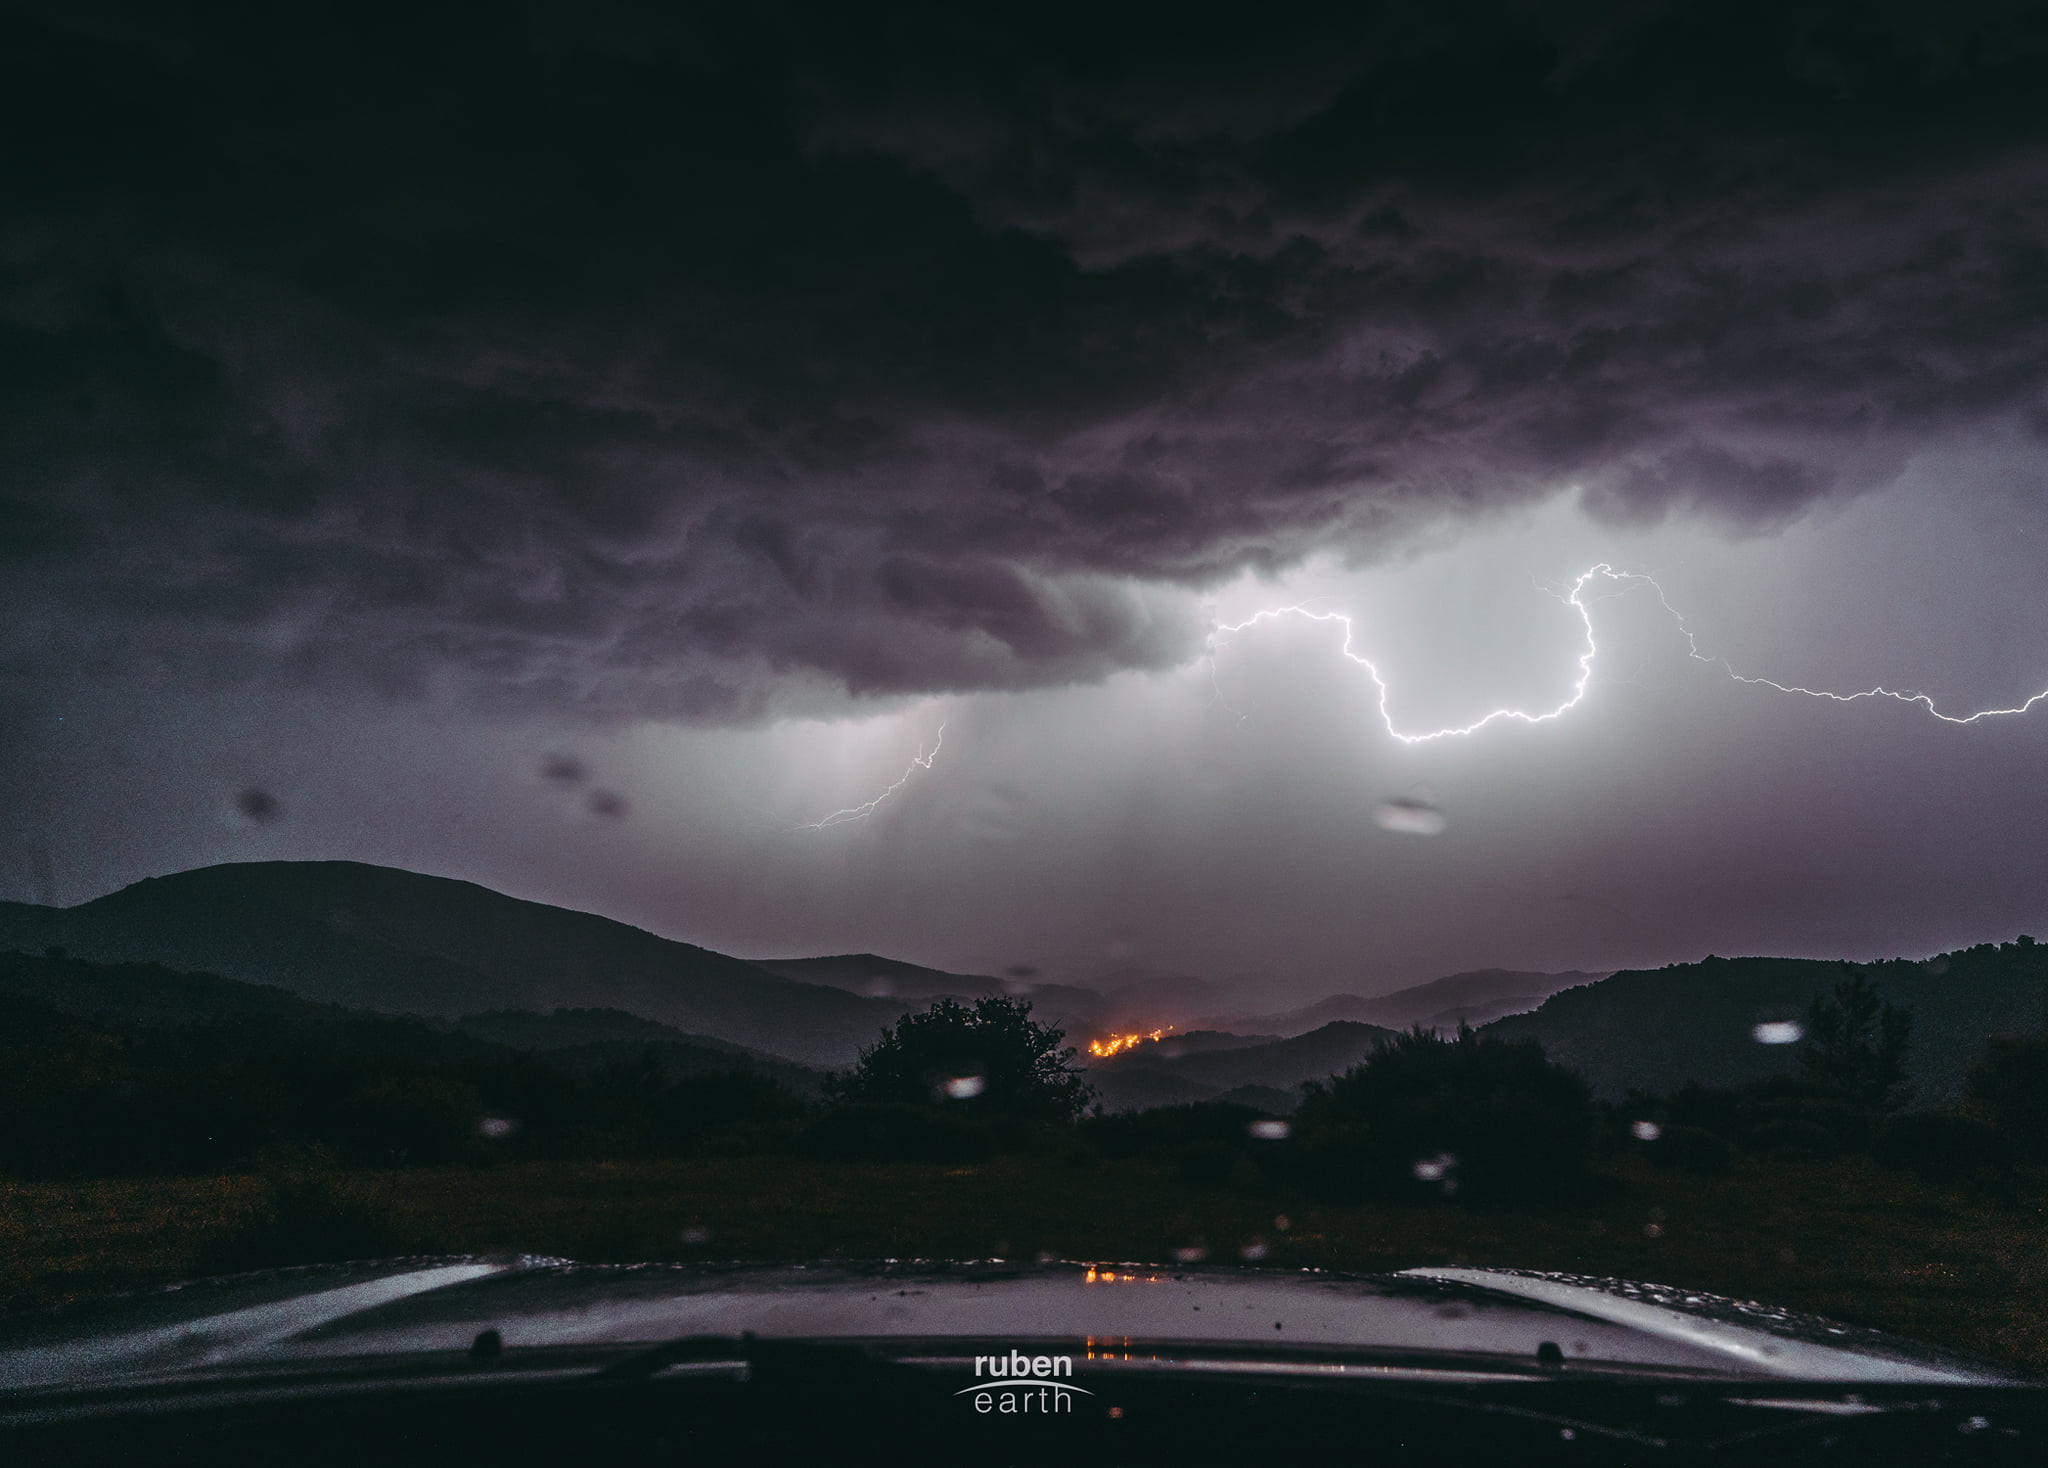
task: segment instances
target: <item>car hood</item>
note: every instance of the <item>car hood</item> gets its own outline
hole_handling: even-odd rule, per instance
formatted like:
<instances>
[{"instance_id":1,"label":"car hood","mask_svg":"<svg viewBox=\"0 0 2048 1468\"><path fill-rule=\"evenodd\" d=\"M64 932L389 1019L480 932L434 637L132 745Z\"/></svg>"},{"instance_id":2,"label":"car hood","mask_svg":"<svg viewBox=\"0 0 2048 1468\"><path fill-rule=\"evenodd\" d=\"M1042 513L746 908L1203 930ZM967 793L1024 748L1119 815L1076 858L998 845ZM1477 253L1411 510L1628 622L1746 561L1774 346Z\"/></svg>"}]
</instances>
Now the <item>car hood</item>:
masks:
<instances>
[{"instance_id":1,"label":"car hood","mask_svg":"<svg viewBox=\"0 0 2048 1468\"><path fill-rule=\"evenodd\" d=\"M689 1336L871 1342L1057 1342L1105 1365L1171 1367L1180 1352L1270 1357L1324 1354L1478 1363L1489 1375L1602 1372L1888 1384L2009 1385L2021 1380L1992 1367L1884 1334L1703 1292L1605 1278L1486 1269L1422 1269L1377 1276L1068 1262L1019 1267L1003 1264L597 1265L520 1256L427 1258L275 1271L195 1282L96 1304L19 1315L0 1322L0 1391L36 1390L467 1353L485 1331L509 1354L530 1348L629 1350Z\"/></svg>"}]
</instances>

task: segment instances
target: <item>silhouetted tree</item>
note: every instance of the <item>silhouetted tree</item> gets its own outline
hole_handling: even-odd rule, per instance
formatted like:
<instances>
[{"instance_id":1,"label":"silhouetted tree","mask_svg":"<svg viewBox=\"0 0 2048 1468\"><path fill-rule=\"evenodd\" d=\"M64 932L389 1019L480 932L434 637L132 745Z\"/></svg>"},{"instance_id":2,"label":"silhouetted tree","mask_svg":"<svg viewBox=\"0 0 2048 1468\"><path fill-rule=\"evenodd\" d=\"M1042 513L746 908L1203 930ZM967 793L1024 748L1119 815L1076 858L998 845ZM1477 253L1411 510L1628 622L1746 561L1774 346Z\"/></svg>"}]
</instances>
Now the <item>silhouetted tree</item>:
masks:
<instances>
[{"instance_id":1,"label":"silhouetted tree","mask_svg":"<svg viewBox=\"0 0 2048 1468\"><path fill-rule=\"evenodd\" d=\"M2039 1159L2048 1158L2048 1035L2021 1037L1993 1037L1969 1072L1966 1083L1966 1106L2003 1134L2024 1155Z\"/></svg>"},{"instance_id":2,"label":"silhouetted tree","mask_svg":"<svg viewBox=\"0 0 2048 1468\"><path fill-rule=\"evenodd\" d=\"M1072 1121L1086 1105L1093 1092L1069 1064L1078 1052L1062 1045L1063 1030L1031 1020L1029 1001L991 995L968 1005L942 998L926 1011L905 1016L875 1044L863 1052L855 1069L826 1083L827 1096L842 1103L885 1103L942 1107L965 1115L1025 1121Z\"/></svg>"},{"instance_id":3,"label":"silhouetted tree","mask_svg":"<svg viewBox=\"0 0 2048 1468\"><path fill-rule=\"evenodd\" d=\"M1341 1200L1420 1186L1493 1200L1538 1196L1568 1186L1581 1177L1595 1117L1589 1088L1575 1072L1548 1060L1537 1041L1506 1042L1461 1026L1454 1041L1421 1027L1390 1040L1360 1065L1327 1082L1310 1082L1295 1119L1300 1179L1322 1195Z\"/></svg>"},{"instance_id":4,"label":"silhouetted tree","mask_svg":"<svg viewBox=\"0 0 2048 1468\"><path fill-rule=\"evenodd\" d=\"M1859 972L1838 983L1830 996L1816 997L1809 1009L1801 1061L1806 1077L1857 1104L1879 1112L1892 1112L1912 1095L1904 1070L1912 1023L1911 1012L1880 1000L1870 980Z\"/></svg>"}]
</instances>

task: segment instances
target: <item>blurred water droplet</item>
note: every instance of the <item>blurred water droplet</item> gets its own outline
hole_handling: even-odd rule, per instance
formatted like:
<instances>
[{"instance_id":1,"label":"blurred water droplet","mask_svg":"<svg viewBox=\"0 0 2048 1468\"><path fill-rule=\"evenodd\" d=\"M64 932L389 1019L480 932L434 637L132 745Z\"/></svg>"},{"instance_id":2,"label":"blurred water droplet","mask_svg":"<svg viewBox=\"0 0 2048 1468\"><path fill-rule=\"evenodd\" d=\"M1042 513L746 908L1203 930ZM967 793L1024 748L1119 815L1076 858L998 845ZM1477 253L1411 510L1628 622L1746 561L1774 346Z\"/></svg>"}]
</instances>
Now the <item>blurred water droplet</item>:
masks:
<instances>
[{"instance_id":1,"label":"blurred water droplet","mask_svg":"<svg viewBox=\"0 0 2048 1468\"><path fill-rule=\"evenodd\" d=\"M492 1139L501 1139L513 1135L518 1129L518 1123L515 1119L500 1117L485 1117L478 1123L478 1130L481 1136Z\"/></svg>"},{"instance_id":2,"label":"blurred water droplet","mask_svg":"<svg viewBox=\"0 0 2048 1468\"><path fill-rule=\"evenodd\" d=\"M1757 1043L1769 1045L1784 1045L1798 1043L1803 1037L1804 1031L1803 1024L1794 1020L1760 1022L1752 1028L1752 1036Z\"/></svg>"},{"instance_id":3,"label":"blurred water droplet","mask_svg":"<svg viewBox=\"0 0 2048 1468\"><path fill-rule=\"evenodd\" d=\"M1283 1232L1290 1230L1291 1222L1289 1216L1281 1213L1274 1218L1273 1225L1276 1230Z\"/></svg>"},{"instance_id":4,"label":"blurred water droplet","mask_svg":"<svg viewBox=\"0 0 2048 1468\"><path fill-rule=\"evenodd\" d=\"M1661 1135L1662 1127L1653 1121L1639 1120L1632 1123L1631 1128L1632 1135L1638 1140L1646 1142L1656 1141Z\"/></svg>"},{"instance_id":5,"label":"blurred water droplet","mask_svg":"<svg viewBox=\"0 0 2048 1468\"><path fill-rule=\"evenodd\" d=\"M1656 1223L1649 1223L1644 1226L1643 1232L1647 1238L1656 1239L1662 1237L1663 1231L1662 1226Z\"/></svg>"},{"instance_id":6,"label":"blurred water droplet","mask_svg":"<svg viewBox=\"0 0 2048 1468\"><path fill-rule=\"evenodd\" d=\"M1254 1262L1265 1259L1269 1253L1269 1248L1264 1242L1255 1240L1247 1243L1240 1248L1239 1254L1242 1259L1249 1262Z\"/></svg>"},{"instance_id":7,"label":"blurred water droplet","mask_svg":"<svg viewBox=\"0 0 2048 1468\"><path fill-rule=\"evenodd\" d=\"M578 784L587 777L587 770L580 761L571 756L559 754L550 754L543 759L539 770L543 779L560 784Z\"/></svg>"},{"instance_id":8,"label":"blurred water droplet","mask_svg":"<svg viewBox=\"0 0 2048 1468\"><path fill-rule=\"evenodd\" d=\"M587 808L593 815L608 819L622 819L628 814L629 806L624 797L615 792L601 789L592 791L586 802Z\"/></svg>"},{"instance_id":9,"label":"blurred water droplet","mask_svg":"<svg viewBox=\"0 0 2048 1468\"><path fill-rule=\"evenodd\" d=\"M1429 801L1416 797L1403 797L1384 802L1374 810L1374 821L1383 829L1392 832L1428 836L1440 835L1447 823L1442 811Z\"/></svg>"},{"instance_id":10,"label":"blurred water droplet","mask_svg":"<svg viewBox=\"0 0 2048 1468\"><path fill-rule=\"evenodd\" d=\"M1177 1262L1184 1264L1192 1264L1201 1262L1206 1259L1208 1252L1207 1247L1197 1246L1190 1246L1174 1249L1174 1256Z\"/></svg>"},{"instance_id":11,"label":"blurred water droplet","mask_svg":"<svg viewBox=\"0 0 2048 1468\"><path fill-rule=\"evenodd\" d=\"M950 1077L944 1083L943 1089L948 1098L956 1100L972 1099L982 1094L986 1086L985 1078L978 1075Z\"/></svg>"},{"instance_id":12,"label":"blurred water droplet","mask_svg":"<svg viewBox=\"0 0 2048 1468\"><path fill-rule=\"evenodd\" d=\"M1247 1129L1251 1137L1262 1140L1284 1140L1291 1134L1291 1126L1288 1121L1277 1119L1266 1119L1251 1122Z\"/></svg>"},{"instance_id":13,"label":"blurred water droplet","mask_svg":"<svg viewBox=\"0 0 2048 1468\"><path fill-rule=\"evenodd\" d=\"M235 798L235 810L246 822L259 825L271 823L281 817L281 805L274 796L267 791L257 787L250 787L240 792Z\"/></svg>"},{"instance_id":14,"label":"blurred water droplet","mask_svg":"<svg viewBox=\"0 0 2048 1468\"><path fill-rule=\"evenodd\" d=\"M683 1228L679 1234L680 1242L687 1246L696 1246L708 1243L712 1237L712 1231L707 1227L698 1225Z\"/></svg>"},{"instance_id":15,"label":"blurred water droplet","mask_svg":"<svg viewBox=\"0 0 2048 1468\"><path fill-rule=\"evenodd\" d=\"M1455 1154L1443 1153L1432 1158L1420 1160L1413 1164L1412 1173L1419 1181L1443 1181L1458 1162Z\"/></svg>"}]
</instances>

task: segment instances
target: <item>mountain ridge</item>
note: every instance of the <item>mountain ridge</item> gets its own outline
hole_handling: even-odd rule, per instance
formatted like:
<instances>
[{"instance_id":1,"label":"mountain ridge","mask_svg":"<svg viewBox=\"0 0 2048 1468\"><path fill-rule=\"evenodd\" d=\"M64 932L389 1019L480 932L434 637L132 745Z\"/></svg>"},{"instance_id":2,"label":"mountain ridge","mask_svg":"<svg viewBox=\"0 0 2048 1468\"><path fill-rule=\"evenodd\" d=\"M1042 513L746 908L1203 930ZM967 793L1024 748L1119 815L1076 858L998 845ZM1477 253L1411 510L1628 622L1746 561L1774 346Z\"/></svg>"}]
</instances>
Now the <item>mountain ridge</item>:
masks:
<instances>
[{"instance_id":1,"label":"mountain ridge","mask_svg":"<svg viewBox=\"0 0 2048 1468\"><path fill-rule=\"evenodd\" d=\"M38 951L53 945L100 962L144 961L282 988L306 998L382 1012L449 1018L496 1009L614 1008L802 1063L836 1065L848 1062L909 1006L788 979L739 960L592 914L525 901L464 881L351 862L231 863L145 880L71 908L0 906L0 946Z\"/></svg>"}]
</instances>

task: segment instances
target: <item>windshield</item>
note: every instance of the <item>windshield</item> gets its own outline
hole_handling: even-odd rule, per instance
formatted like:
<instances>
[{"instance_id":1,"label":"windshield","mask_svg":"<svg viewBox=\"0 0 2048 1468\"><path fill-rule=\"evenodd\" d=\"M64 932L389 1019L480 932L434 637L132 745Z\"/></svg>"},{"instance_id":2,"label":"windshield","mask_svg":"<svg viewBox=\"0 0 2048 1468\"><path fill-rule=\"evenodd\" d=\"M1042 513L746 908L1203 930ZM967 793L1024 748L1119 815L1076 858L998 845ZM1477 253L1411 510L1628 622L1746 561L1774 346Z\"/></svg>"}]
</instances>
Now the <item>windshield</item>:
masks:
<instances>
[{"instance_id":1,"label":"windshield","mask_svg":"<svg viewBox=\"0 0 2048 1468\"><path fill-rule=\"evenodd\" d=\"M203 1335L239 1367L313 1360L320 1321L364 1351L628 1350L688 1339L945 1339L964 1361L1077 1359L1110 1338L1404 1370L1770 1376L1937 1370L1988 1382L2048 1371L2048 703L2048 19L2007 5L1591 6L667 6L579 1L477 11L14 5L0 52L0 793L0 1351L15 1384L195 1368ZM979 1317L793 1307L753 1269L1018 1269ZM381 1310L432 1277L460 1331L382 1334L296 1299L344 1289ZM632 1330L577 1336L573 1295L639 1266ZM1380 1303L1324 1318L1281 1278Z\"/></svg>"}]
</instances>

